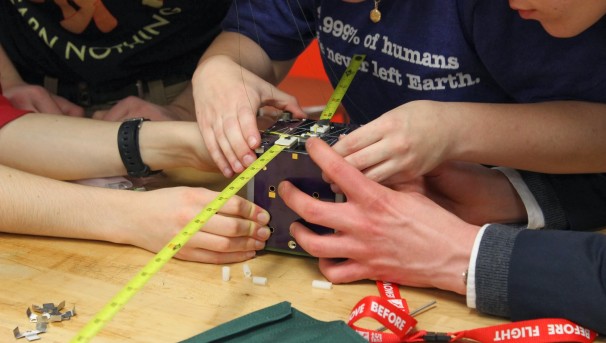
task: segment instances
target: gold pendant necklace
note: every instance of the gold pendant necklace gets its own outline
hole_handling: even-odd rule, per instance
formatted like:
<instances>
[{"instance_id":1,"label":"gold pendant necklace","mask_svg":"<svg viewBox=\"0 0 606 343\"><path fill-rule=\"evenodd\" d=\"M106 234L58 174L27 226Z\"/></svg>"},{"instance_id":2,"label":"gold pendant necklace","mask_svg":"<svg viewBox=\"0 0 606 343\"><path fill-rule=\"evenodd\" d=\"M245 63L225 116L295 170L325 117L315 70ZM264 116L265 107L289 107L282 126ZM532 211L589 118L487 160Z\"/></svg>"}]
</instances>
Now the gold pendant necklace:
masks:
<instances>
[{"instance_id":1,"label":"gold pendant necklace","mask_svg":"<svg viewBox=\"0 0 606 343\"><path fill-rule=\"evenodd\" d=\"M378 6L381 0L374 0L374 7L370 12L370 18L372 22L377 23L381 20L381 13L378 8Z\"/></svg>"}]
</instances>

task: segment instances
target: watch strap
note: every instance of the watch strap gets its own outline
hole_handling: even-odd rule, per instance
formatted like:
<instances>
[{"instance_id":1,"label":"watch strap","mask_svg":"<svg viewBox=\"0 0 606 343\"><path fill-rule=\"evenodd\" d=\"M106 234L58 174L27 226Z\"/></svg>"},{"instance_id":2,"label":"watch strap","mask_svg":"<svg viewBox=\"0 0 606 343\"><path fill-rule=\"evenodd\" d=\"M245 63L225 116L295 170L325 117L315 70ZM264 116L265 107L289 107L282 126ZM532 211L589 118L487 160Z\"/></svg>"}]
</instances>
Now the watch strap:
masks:
<instances>
[{"instance_id":1,"label":"watch strap","mask_svg":"<svg viewBox=\"0 0 606 343\"><path fill-rule=\"evenodd\" d=\"M149 119L143 118L134 118L123 121L119 128L117 140L120 156L129 176L134 177L146 177L161 172L161 170L157 171L153 171L142 161L139 144L139 129L144 121L149 121Z\"/></svg>"}]
</instances>

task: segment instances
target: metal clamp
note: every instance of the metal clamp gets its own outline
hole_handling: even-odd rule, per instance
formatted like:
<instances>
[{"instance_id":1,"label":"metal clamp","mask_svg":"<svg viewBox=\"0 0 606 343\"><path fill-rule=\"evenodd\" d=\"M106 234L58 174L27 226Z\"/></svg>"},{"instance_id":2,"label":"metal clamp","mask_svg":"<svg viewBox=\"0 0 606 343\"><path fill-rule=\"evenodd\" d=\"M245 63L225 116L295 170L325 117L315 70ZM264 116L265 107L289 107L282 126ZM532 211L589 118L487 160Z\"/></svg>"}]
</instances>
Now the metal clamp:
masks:
<instances>
[{"instance_id":1,"label":"metal clamp","mask_svg":"<svg viewBox=\"0 0 606 343\"><path fill-rule=\"evenodd\" d=\"M452 340L452 336L446 333L432 332L427 332L422 338L424 342L449 342Z\"/></svg>"}]
</instances>

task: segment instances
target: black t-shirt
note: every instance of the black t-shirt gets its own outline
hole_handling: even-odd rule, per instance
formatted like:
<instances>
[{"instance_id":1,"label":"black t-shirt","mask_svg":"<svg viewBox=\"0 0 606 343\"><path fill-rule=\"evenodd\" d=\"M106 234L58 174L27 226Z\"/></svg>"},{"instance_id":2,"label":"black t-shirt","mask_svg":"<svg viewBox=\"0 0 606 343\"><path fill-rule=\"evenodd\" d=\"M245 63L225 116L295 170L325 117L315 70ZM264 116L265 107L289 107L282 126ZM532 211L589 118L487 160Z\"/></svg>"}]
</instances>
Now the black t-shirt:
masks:
<instances>
[{"instance_id":1,"label":"black t-shirt","mask_svg":"<svg viewBox=\"0 0 606 343\"><path fill-rule=\"evenodd\" d=\"M67 0L61 6L59 1L20 1L0 0L0 42L26 82L40 84L45 76L54 77L65 83L85 82L92 87L112 89L132 83L136 80L148 81L167 78L179 74L191 76L199 59L204 51L220 31L220 24L232 0L96 0L79 1L80 7L75 2Z\"/></svg>"}]
</instances>

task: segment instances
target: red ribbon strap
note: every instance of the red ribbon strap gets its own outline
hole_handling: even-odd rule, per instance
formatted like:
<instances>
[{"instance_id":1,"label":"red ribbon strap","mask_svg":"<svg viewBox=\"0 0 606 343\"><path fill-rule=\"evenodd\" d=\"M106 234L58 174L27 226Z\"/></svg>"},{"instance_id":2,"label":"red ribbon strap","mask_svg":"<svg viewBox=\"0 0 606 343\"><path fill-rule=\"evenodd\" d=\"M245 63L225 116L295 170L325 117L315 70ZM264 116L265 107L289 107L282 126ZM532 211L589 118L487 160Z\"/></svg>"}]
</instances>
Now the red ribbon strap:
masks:
<instances>
[{"instance_id":1,"label":"red ribbon strap","mask_svg":"<svg viewBox=\"0 0 606 343\"><path fill-rule=\"evenodd\" d=\"M522 321L450 333L428 333L422 330L414 331L417 322L409 313L407 302L400 295L399 286L388 282L376 281L381 297L369 296L358 302L352 311L347 324L370 342L403 342L407 343L418 342L440 342L447 341L454 342L463 338L483 343L554 343L558 342L591 343L596 339L597 333L565 319L551 318ZM374 319L392 332L390 333L362 328L355 325L357 321L366 317Z\"/></svg>"},{"instance_id":2,"label":"red ribbon strap","mask_svg":"<svg viewBox=\"0 0 606 343\"><path fill-rule=\"evenodd\" d=\"M454 334L457 338L467 338L482 342L509 343L540 343L563 342L570 342L589 343L594 341L598 334L572 322L561 318L547 318L532 320L522 321L482 328L458 332Z\"/></svg>"}]
</instances>

